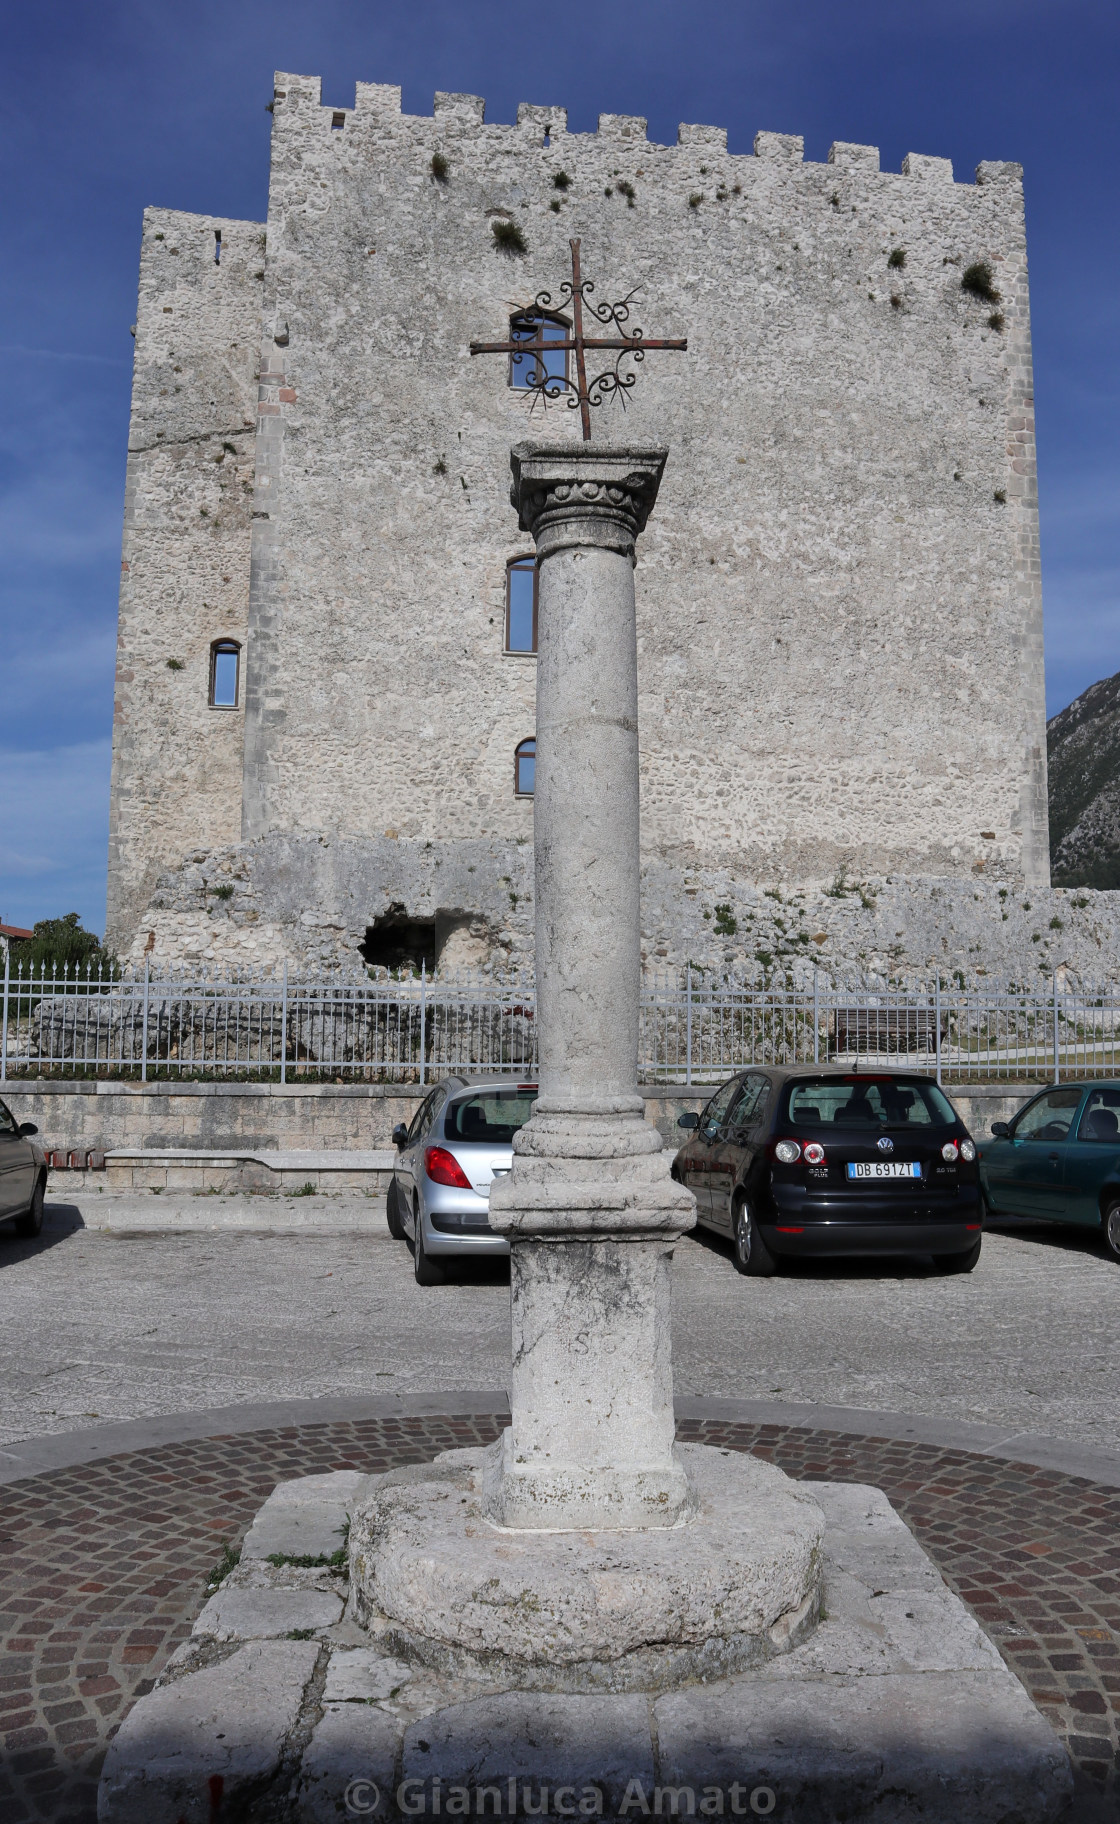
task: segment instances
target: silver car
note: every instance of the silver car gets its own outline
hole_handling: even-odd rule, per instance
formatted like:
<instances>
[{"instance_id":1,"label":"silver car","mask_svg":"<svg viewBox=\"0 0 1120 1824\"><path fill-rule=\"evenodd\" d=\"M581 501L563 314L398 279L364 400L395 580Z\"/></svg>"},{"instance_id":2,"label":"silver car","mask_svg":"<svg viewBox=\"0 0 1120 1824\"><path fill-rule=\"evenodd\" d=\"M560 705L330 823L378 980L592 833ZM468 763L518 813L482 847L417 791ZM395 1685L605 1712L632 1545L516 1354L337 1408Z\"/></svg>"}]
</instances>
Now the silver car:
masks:
<instances>
[{"instance_id":1,"label":"silver car","mask_svg":"<svg viewBox=\"0 0 1120 1824\"><path fill-rule=\"evenodd\" d=\"M451 1076L433 1089L408 1125L395 1126L392 1137L399 1154L387 1194L386 1215L391 1235L411 1241L416 1282L424 1286L442 1283L457 1260L508 1255L508 1240L491 1232L488 1223L489 1191L494 1179L511 1170L513 1135L529 1119L538 1085L511 1079L470 1080Z\"/></svg>"},{"instance_id":2,"label":"silver car","mask_svg":"<svg viewBox=\"0 0 1120 1824\"><path fill-rule=\"evenodd\" d=\"M28 1237L37 1236L42 1230L44 1198L47 1180L46 1159L42 1147L31 1139L39 1130L32 1122L18 1123L5 1104L0 1101L0 1224L13 1219L17 1235Z\"/></svg>"}]
</instances>

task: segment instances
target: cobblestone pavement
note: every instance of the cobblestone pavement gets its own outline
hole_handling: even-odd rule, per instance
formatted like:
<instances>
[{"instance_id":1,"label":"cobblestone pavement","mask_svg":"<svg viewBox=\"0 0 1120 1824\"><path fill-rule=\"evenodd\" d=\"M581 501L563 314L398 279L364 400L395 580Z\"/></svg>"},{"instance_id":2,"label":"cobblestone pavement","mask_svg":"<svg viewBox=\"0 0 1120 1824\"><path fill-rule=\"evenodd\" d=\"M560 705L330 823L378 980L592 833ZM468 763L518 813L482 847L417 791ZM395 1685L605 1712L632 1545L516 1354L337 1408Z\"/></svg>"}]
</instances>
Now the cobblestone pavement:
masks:
<instances>
[{"instance_id":1,"label":"cobblestone pavement","mask_svg":"<svg viewBox=\"0 0 1120 1824\"><path fill-rule=\"evenodd\" d=\"M508 1276L499 1271L427 1291L414 1284L409 1251L379 1226L373 1235L195 1233L116 1237L76 1227L78 1211L55 1205L45 1237L35 1244L0 1234L0 1321L5 1367L0 1383L0 1448L7 1441L150 1415L316 1395L430 1392L506 1386L509 1357ZM1120 1353L1114 1348L1120 1272L1088 1238L1057 1229L989 1234L975 1274L938 1279L923 1261L810 1262L774 1280L747 1280L736 1274L726 1245L703 1236L682 1242L674 1270L674 1356L677 1393L848 1406L1007 1426L1112 1450L1120 1398ZM331 1199L308 1199L329 1222Z\"/></svg>"},{"instance_id":2,"label":"cobblestone pavement","mask_svg":"<svg viewBox=\"0 0 1120 1824\"><path fill-rule=\"evenodd\" d=\"M379 1420L300 1427L178 1444L36 1477L0 1489L0 1815L5 1823L94 1824L96 1779L107 1741L134 1699L147 1691L202 1604L207 1577L227 1543L236 1542L276 1480L338 1468L378 1469L428 1458L441 1449L489 1441L500 1426L497 1416ZM956 1591L968 1602L1072 1753L1079 1784L1070 1824L1120 1816L1116 1715L1120 1705L1120 1491L1047 1471L928 1445L800 1429L698 1420L681 1427L684 1438L758 1451L797 1477L869 1482L883 1487Z\"/></svg>"}]
</instances>

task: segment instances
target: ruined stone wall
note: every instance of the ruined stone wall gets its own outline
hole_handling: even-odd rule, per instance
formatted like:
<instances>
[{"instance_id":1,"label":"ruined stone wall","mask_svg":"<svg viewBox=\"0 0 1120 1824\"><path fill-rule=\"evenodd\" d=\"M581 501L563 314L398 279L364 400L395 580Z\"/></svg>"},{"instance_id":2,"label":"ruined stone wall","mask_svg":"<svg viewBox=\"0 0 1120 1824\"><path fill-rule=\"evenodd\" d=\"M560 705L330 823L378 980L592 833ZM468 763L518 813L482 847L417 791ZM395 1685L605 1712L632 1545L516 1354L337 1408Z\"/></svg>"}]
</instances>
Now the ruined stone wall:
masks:
<instances>
[{"instance_id":1,"label":"ruined stone wall","mask_svg":"<svg viewBox=\"0 0 1120 1824\"><path fill-rule=\"evenodd\" d=\"M144 217L122 555L114 726L107 941L123 949L134 940L160 870L199 846L232 841L240 834L244 712L208 709L210 647L219 638L246 642L260 309L264 262L264 226L149 208Z\"/></svg>"}]
</instances>

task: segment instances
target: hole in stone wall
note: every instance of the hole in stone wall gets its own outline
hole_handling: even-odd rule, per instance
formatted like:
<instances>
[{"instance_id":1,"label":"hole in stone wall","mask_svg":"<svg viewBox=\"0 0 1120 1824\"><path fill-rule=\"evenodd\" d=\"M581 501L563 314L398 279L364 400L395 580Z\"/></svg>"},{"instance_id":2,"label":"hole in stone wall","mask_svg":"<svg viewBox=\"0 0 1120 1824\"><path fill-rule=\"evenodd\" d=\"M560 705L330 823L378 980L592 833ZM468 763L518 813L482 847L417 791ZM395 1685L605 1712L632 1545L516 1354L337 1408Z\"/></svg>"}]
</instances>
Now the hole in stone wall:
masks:
<instances>
[{"instance_id":1,"label":"hole in stone wall","mask_svg":"<svg viewBox=\"0 0 1120 1824\"><path fill-rule=\"evenodd\" d=\"M435 922L408 919L403 906L394 906L383 916L374 920L367 928L359 953L368 965L394 970L411 969L419 972L423 963L429 973L434 970L436 957Z\"/></svg>"},{"instance_id":2,"label":"hole in stone wall","mask_svg":"<svg viewBox=\"0 0 1120 1824\"><path fill-rule=\"evenodd\" d=\"M346 117L344 112L337 111L332 114L331 126L332 130L339 130L345 128Z\"/></svg>"},{"instance_id":3,"label":"hole in stone wall","mask_svg":"<svg viewBox=\"0 0 1120 1824\"><path fill-rule=\"evenodd\" d=\"M220 264L222 243L222 235L220 230L214 230L214 264Z\"/></svg>"}]
</instances>

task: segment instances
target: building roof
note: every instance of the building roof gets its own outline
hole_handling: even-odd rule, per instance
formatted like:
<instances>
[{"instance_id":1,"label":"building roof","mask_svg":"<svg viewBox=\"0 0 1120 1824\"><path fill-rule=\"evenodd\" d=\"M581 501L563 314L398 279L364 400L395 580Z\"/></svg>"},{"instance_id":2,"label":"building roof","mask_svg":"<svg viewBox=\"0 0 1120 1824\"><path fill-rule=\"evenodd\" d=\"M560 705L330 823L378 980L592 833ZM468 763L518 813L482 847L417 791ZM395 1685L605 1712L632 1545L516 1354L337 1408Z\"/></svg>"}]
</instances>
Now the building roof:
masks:
<instances>
[{"instance_id":1,"label":"building roof","mask_svg":"<svg viewBox=\"0 0 1120 1824\"><path fill-rule=\"evenodd\" d=\"M35 935L32 930L7 925L0 922L0 937L7 939L24 940L29 940Z\"/></svg>"}]
</instances>

